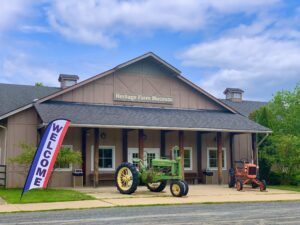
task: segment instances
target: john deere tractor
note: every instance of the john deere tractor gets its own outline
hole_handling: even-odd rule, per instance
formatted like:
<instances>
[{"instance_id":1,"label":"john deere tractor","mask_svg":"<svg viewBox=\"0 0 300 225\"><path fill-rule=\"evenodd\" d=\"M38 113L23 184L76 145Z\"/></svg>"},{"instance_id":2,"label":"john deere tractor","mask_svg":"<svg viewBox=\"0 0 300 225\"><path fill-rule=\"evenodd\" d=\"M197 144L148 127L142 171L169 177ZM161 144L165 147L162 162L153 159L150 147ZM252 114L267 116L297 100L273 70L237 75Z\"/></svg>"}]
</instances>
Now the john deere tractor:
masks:
<instances>
[{"instance_id":1,"label":"john deere tractor","mask_svg":"<svg viewBox=\"0 0 300 225\"><path fill-rule=\"evenodd\" d=\"M121 194L131 194L135 192L138 185L146 185L151 192L160 192L164 190L166 186L168 181L170 181L170 190L173 196L178 197L187 196L189 188L187 183L183 179L183 173L181 165L182 158L178 157L174 160L164 159L152 159L148 166L144 166L143 160L139 159L133 159L133 164L128 162L124 162L117 168L115 176L117 188ZM133 165L136 164L137 166Z\"/></svg>"}]
</instances>

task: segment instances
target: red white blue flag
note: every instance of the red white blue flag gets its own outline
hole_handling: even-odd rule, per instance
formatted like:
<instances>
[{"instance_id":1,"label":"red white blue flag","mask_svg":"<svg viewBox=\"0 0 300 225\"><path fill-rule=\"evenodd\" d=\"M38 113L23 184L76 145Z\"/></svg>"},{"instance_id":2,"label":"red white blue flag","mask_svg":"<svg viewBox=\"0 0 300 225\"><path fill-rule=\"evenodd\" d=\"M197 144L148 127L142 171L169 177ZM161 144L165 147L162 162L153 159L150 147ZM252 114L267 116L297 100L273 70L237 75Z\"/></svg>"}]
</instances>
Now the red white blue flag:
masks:
<instances>
[{"instance_id":1,"label":"red white blue flag","mask_svg":"<svg viewBox=\"0 0 300 225\"><path fill-rule=\"evenodd\" d=\"M31 189L42 188L46 188L48 183L49 178L57 157L60 148L66 133L70 124L70 121L65 119L58 119L49 123L40 142L32 162L25 184L23 190L22 195L27 191Z\"/></svg>"}]
</instances>

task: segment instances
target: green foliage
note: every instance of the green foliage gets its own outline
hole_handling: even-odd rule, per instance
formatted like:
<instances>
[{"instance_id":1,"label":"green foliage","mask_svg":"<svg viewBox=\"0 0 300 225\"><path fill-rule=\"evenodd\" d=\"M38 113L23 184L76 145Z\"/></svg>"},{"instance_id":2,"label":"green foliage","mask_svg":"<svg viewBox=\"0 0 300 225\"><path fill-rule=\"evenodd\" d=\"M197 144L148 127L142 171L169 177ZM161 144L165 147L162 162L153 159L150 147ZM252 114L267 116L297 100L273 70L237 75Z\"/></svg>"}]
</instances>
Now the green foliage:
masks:
<instances>
[{"instance_id":1,"label":"green foliage","mask_svg":"<svg viewBox=\"0 0 300 225\"><path fill-rule=\"evenodd\" d=\"M295 184L300 183L298 178L300 175L300 87L298 84L294 91L282 91L277 93L269 104L256 111L250 115L250 118L263 125L272 129L273 133L260 147L259 151L260 163L260 177L275 183L278 183L278 175L280 179L281 184ZM263 135L258 135L258 141L260 141Z\"/></svg>"},{"instance_id":2,"label":"green foliage","mask_svg":"<svg viewBox=\"0 0 300 225\"><path fill-rule=\"evenodd\" d=\"M82 160L81 153L78 151L74 151L69 148L65 147L61 147L57 156L57 158L54 166L54 170L60 166L72 164L81 164ZM14 164L18 164L20 166L27 168L26 173L31 163L34 156L36 150L36 146L31 145L23 143L20 146L22 150L22 153L13 158L12 157L9 161Z\"/></svg>"},{"instance_id":3,"label":"green foliage","mask_svg":"<svg viewBox=\"0 0 300 225\"><path fill-rule=\"evenodd\" d=\"M30 203L51 202L76 201L85 200L90 200L94 199L93 197L80 192L74 190L52 189L35 189L28 192L24 195L23 196L21 200L20 201L20 196L22 191L23 190L18 188L8 189L0 188L0 197L4 199L7 203L13 204L26 203Z\"/></svg>"},{"instance_id":4,"label":"green foliage","mask_svg":"<svg viewBox=\"0 0 300 225\"><path fill-rule=\"evenodd\" d=\"M40 87L44 86L42 82L36 82L35 85L36 86Z\"/></svg>"}]
</instances>

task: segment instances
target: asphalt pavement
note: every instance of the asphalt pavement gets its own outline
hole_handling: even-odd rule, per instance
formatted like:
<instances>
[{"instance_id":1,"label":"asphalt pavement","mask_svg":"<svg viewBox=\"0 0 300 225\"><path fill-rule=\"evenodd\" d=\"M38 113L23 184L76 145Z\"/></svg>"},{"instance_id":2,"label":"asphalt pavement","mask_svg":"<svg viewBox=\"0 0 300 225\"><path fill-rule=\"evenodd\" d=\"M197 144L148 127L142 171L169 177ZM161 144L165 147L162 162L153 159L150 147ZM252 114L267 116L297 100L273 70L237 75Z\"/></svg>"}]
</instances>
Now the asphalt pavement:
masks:
<instances>
[{"instance_id":1,"label":"asphalt pavement","mask_svg":"<svg viewBox=\"0 0 300 225\"><path fill-rule=\"evenodd\" d=\"M184 224L186 225L191 224L300 224L300 202L269 202L267 203L237 203L215 204L201 204L187 205L165 206L126 207L106 208L79 210L67 210L43 212L36 212L0 214L0 225L4 225L18 224L22 225L27 224L81 224L105 224L110 225L121 224L119 225L137 224L141 225L148 224L173 224L171 225Z\"/></svg>"}]
</instances>

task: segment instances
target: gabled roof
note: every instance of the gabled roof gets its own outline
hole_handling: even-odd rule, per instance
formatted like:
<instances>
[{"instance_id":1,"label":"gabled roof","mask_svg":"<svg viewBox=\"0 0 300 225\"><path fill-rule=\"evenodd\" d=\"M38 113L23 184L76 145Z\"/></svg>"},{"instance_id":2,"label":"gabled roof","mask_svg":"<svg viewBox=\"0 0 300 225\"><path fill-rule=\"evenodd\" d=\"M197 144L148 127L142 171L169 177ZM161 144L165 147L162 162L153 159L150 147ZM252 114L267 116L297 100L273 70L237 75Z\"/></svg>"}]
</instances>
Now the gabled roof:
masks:
<instances>
[{"instance_id":1,"label":"gabled roof","mask_svg":"<svg viewBox=\"0 0 300 225\"><path fill-rule=\"evenodd\" d=\"M62 94L63 94L80 87L96 80L103 77L110 75L114 72L132 64L144 59L150 57L152 58L172 71L173 71L175 76L182 81L197 91L211 99L213 101L220 105L224 108L228 110L233 113L237 113L235 110L210 94L205 91L201 88L184 77L182 76L180 71L176 68L162 59L158 56L151 52L145 54L133 59L119 65L110 70L106 71L102 73L85 80L72 86L65 88L60 91L45 97L39 100L38 103L41 103L54 98Z\"/></svg>"},{"instance_id":2,"label":"gabled roof","mask_svg":"<svg viewBox=\"0 0 300 225\"><path fill-rule=\"evenodd\" d=\"M256 133L268 133L272 131L239 114L234 114L227 111L211 110L168 109L164 108L151 108L132 106L118 106L90 104L76 103L56 101L51 101L41 104L36 104L35 106L40 117L45 125L56 118L69 118L72 122L71 126L82 127L102 127L121 128L144 129L182 130L225 132Z\"/></svg>"},{"instance_id":3,"label":"gabled roof","mask_svg":"<svg viewBox=\"0 0 300 225\"><path fill-rule=\"evenodd\" d=\"M142 60L146 58L151 57L155 59L155 60L168 68L174 72L178 74L181 74L181 71L164 60L152 52L147 52L149 53L146 53L133 59L119 65L114 68L116 69L120 69L130 65L134 63Z\"/></svg>"},{"instance_id":4,"label":"gabled roof","mask_svg":"<svg viewBox=\"0 0 300 225\"><path fill-rule=\"evenodd\" d=\"M244 100L240 102L234 102L230 100L224 99L219 99L223 102L233 108L238 112L243 115L247 117L253 112L258 109L268 104L268 102L254 101L246 101Z\"/></svg>"},{"instance_id":5,"label":"gabled roof","mask_svg":"<svg viewBox=\"0 0 300 225\"><path fill-rule=\"evenodd\" d=\"M7 116L4 115L9 115L9 113L18 109L22 109L23 107L23 111L28 105L27 109L28 108L33 104L34 100L39 99L46 96L50 94L52 94L60 90L60 88L50 87L38 86L22 85L10 84L6 84L0 83L0 119L1 119Z\"/></svg>"}]
</instances>

